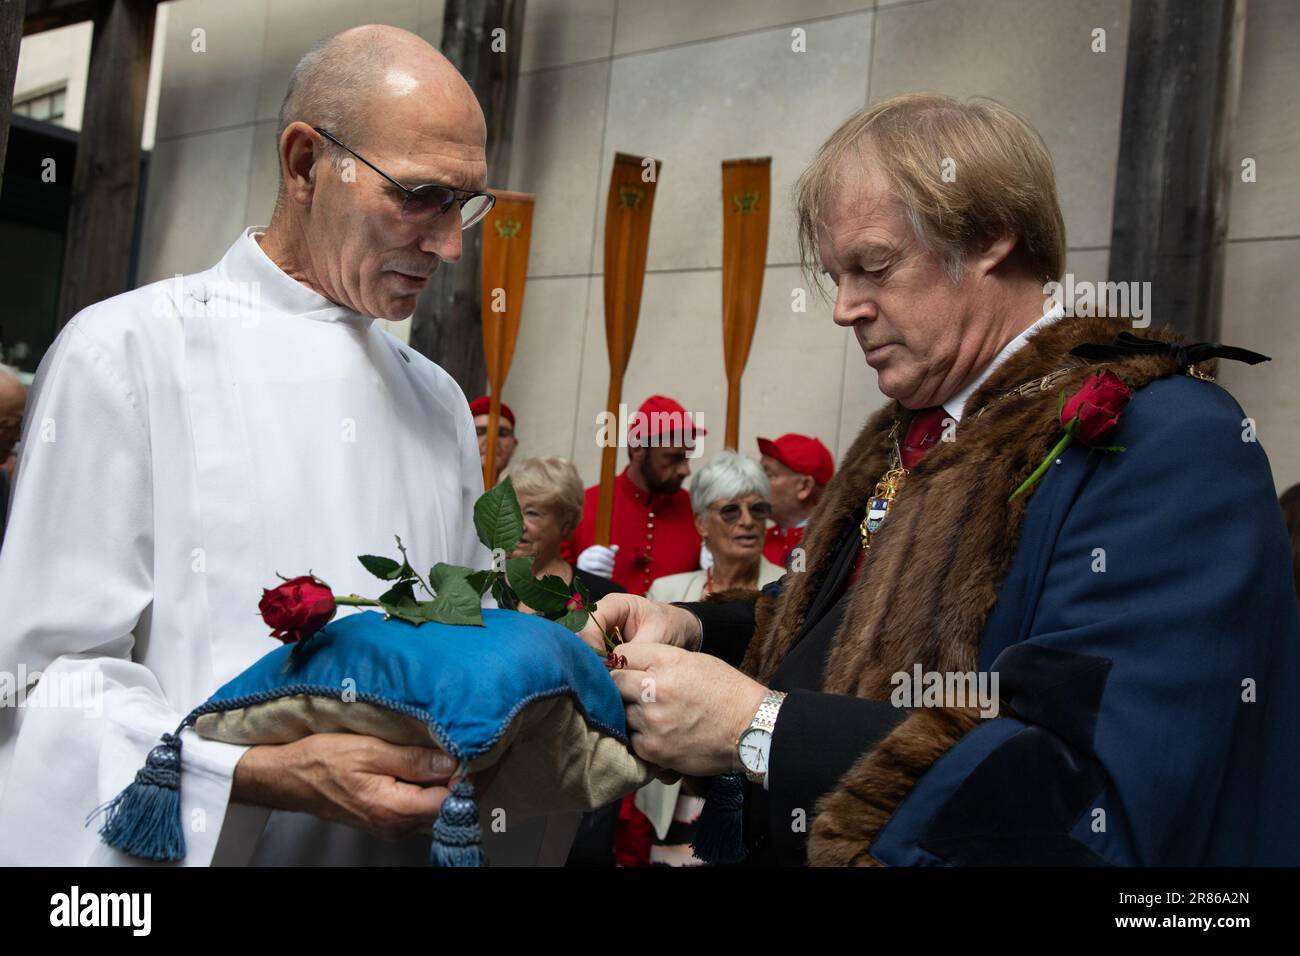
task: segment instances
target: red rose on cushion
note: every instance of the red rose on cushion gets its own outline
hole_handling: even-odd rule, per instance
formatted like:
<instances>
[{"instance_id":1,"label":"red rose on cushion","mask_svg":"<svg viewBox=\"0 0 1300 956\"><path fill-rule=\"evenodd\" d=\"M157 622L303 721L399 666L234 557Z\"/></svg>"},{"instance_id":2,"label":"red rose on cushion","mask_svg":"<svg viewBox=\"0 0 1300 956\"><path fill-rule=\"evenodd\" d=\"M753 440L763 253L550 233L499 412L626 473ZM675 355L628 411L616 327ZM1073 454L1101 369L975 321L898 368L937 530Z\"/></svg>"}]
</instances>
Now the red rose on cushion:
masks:
<instances>
[{"instance_id":1,"label":"red rose on cushion","mask_svg":"<svg viewBox=\"0 0 1300 956\"><path fill-rule=\"evenodd\" d=\"M259 605L259 610L265 622L273 629L272 636L286 643L297 643L309 637L332 619L337 609L334 595L326 584L313 576L309 575L294 578L270 590L265 589Z\"/></svg>"},{"instance_id":2,"label":"red rose on cushion","mask_svg":"<svg viewBox=\"0 0 1300 956\"><path fill-rule=\"evenodd\" d=\"M1099 375L1090 375L1084 381L1081 388L1074 395L1064 402L1061 413L1061 424L1069 431L1077 415L1078 421L1073 430L1074 438L1084 444L1091 445L1110 431L1117 425L1120 413L1131 397L1131 390L1111 371L1107 368Z\"/></svg>"}]
</instances>

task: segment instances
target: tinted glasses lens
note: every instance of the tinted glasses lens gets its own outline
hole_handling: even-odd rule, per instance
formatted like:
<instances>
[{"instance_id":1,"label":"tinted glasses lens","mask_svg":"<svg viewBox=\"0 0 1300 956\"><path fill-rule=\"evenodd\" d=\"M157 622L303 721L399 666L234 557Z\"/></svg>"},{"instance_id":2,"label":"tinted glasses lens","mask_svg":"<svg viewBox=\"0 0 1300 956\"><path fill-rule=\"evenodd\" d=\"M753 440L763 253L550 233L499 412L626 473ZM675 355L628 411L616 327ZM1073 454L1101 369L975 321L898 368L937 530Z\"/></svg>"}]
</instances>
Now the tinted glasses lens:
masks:
<instances>
[{"instance_id":1,"label":"tinted glasses lens","mask_svg":"<svg viewBox=\"0 0 1300 956\"><path fill-rule=\"evenodd\" d=\"M424 220L447 211L455 201L455 192L447 187L431 184L427 184L418 187L405 199L401 213L403 220L414 221Z\"/></svg>"},{"instance_id":2,"label":"tinted glasses lens","mask_svg":"<svg viewBox=\"0 0 1300 956\"><path fill-rule=\"evenodd\" d=\"M730 503L718 509L719 516L727 524L735 523L740 517L742 512L742 505L738 503ZM753 519L760 522L766 520L771 515L771 504L766 502L757 502L746 507Z\"/></svg>"},{"instance_id":3,"label":"tinted glasses lens","mask_svg":"<svg viewBox=\"0 0 1300 956\"><path fill-rule=\"evenodd\" d=\"M470 197L463 202L461 208L462 229L468 228L482 220L494 205L495 197L489 194L477 194Z\"/></svg>"}]
</instances>

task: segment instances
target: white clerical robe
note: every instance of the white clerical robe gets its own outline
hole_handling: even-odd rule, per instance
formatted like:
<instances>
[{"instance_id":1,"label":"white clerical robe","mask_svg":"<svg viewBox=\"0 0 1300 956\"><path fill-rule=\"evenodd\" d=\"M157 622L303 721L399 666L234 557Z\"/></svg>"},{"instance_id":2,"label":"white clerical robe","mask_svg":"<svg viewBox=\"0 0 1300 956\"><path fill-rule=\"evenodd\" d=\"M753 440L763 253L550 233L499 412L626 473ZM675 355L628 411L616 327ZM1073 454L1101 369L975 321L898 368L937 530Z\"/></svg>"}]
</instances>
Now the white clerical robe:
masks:
<instances>
[{"instance_id":1,"label":"white clerical robe","mask_svg":"<svg viewBox=\"0 0 1300 956\"><path fill-rule=\"evenodd\" d=\"M393 535L400 535L416 568L446 562L486 568L490 559L473 528L472 507L483 486L476 438L464 394L445 372L362 316L328 301L281 271L261 250L256 227L245 232L213 269L143 287L85 309L67 325L41 364L29 403L0 568L0 667L10 673L11 706L0 707L0 864L127 864L135 861L103 845L86 816L130 783L152 746L213 691L277 645L256 610L263 589L285 576L314 572L337 592L377 595L384 586L358 563L357 554L397 554ZM229 804L232 773L245 748L202 739L187 729L183 747L182 806L188 863L422 864L428 857L427 835L391 843L312 817ZM532 823L529 847L503 846L485 825L485 849L503 862L562 862L569 841Z\"/></svg>"}]
</instances>

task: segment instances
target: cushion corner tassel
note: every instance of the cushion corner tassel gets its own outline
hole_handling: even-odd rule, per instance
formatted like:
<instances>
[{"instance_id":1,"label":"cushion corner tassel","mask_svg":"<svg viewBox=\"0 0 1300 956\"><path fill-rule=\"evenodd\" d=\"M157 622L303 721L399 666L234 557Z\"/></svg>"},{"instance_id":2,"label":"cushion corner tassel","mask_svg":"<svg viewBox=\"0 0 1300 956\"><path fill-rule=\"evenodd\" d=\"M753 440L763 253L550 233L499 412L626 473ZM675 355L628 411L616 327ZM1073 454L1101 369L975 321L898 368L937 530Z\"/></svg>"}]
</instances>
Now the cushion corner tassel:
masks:
<instances>
[{"instance_id":1,"label":"cushion corner tassel","mask_svg":"<svg viewBox=\"0 0 1300 956\"><path fill-rule=\"evenodd\" d=\"M450 793L443 803L433 829L433 837L430 852L430 865L437 867L480 867L485 865L485 858L481 845L481 830L474 788L467 779L463 777L453 785Z\"/></svg>"},{"instance_id":2,"label":"cushion corner tassel","mask_svg":"<svg viewBox=\"0 0 1300 956\"><path fill-rule=\"evenodd\" d=\"M186 724L182 723L175 733L164 734L159 744L150 750L144 767L137 772L134 780L113 799L92 811L85 825L102 813L105 818L98 834L106 845L136 858L162 862L175 862L185 858L186 846L181 820L181 798L180 791L182 732Z\"/></svg>"},{"instance_id":3,"label":"cushion corner tassel","mask_svg":"<svg viewBox=\"0 0 1300 956\"><path fill-rule=\"evenodd\" d=\"M697 836L691 847L695 857L709 865L734 865L743 861L747 855L743 835L744 779L740 773L731 772L718 775L713 778L699 821Z\"/></svg>"}]
</instances>

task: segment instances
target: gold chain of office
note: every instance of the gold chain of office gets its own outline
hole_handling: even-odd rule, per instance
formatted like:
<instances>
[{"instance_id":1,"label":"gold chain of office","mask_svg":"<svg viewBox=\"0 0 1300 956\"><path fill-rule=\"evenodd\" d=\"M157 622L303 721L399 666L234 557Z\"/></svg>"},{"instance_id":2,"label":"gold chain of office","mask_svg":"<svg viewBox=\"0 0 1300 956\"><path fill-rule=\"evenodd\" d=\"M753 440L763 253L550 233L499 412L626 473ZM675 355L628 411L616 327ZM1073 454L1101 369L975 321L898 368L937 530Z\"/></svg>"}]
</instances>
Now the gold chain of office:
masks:
<instances>
[{"instance_id":1,"label":"gold chain of office","mask_svg":"<svg viewBox=\"0 0 1300 956\"><path fill-rule=\"evenodd\" d=\"M868 553L874 536L883 524L909 472L902 465L898 436L901 425L901 416L896 416L888 433L889 451L888 467L877 483L859 527L862 550ZM1046 391L1066 376L1084 366L1077 364L1057 369L1042 376L1026 382L992 399L967 418L970 422L977 419L991 407L1008 398ZM1214 382L1214 377L1189 365L1187 375Z\"/></svg>"}]
</instances>

